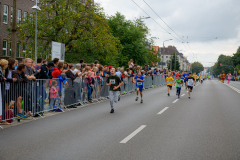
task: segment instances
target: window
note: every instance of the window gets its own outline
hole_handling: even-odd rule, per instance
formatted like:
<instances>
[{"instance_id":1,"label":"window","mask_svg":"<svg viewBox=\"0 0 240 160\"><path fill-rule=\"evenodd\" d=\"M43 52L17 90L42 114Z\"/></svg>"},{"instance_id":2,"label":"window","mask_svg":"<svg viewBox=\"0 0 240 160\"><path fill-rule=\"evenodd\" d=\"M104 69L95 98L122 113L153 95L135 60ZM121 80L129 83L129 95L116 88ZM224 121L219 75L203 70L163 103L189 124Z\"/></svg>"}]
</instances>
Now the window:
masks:
<instances>
[{"instance_id":1,"label":"window","mask_svg":"<svg viewBox=\"0 0 240 160\"><path fill-rule=\"evenodd\" d=\"M27 46L23 45L23 55L25 58L26 54L26 47Z\"/></svg>"},{"instance_id":2,"label":"window","mask_svg":"<svg viewBox=\"0 0 240 160\"><path fill-rule=\"evenodd\" d=\"M24 12L24 23L26 21L27 17L27 12Z\"/></svg>"},{"instance_id":3,"label":"window","mask_svg":"<svg viewBox=\"0 0 240 160\"><path fill-rule=\"evenodd\" d=\"M10 49L9 47L10 53L10 57L11 55L12 43L11 41L10 43Z\"/></svg>"},{"instance_id":4,"label":"window","mask_svg":"<svg viewBox=\"0 0 240 160\"><path fill-rule=\"evenodd\" d=\"M11 7L11 24L13 20L13 7Z\"/></svg>"},{"instance_id":5,"label":"window","mask_svg":"<svg viewBox=\"0 0 240 160\"><path fill-rule=\"evenodd\" d=\"M7 24L8 22L8 6L6 5L4 5L4 9L3 18L3 23Z\"/></svg>"},{"instance_id":6,"label":"window","mask_svg":"<svg viewBox=\"0 0 240 160\"><path fill-rule=\"evenodd\" d=\"M17 23L20 24L22 15L22 11L20 10L18 10L18 16Z\"/></svg>"},{"instance_id":7,"label":"window","mask_svg":"<svg viewBox=\"0 0 240 160\"><path fill-rule=\"evenodd\" d=\"M7 41L5 40L3 40L3 56L7 56Z\"/></svg>"},{"instance_id":8,"label":"window","mask_svg":"<svg viewBox=\"0 0 240 160\"><path fill-rule=\"evenodd\" d=\"M20 45L21 44L17 43L17 57L20 57Z\"/></svg>"}]
</instances>

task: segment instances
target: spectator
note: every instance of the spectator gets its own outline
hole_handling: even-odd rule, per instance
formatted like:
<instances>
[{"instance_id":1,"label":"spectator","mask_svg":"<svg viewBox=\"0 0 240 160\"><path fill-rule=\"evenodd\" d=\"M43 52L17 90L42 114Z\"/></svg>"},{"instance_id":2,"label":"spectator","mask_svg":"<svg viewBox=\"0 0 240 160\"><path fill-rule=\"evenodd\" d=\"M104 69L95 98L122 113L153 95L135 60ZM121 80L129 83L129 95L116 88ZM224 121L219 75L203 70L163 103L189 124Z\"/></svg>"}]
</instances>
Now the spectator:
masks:
<instances>
[{"instance_id":1,"label":"spectator","mask_svg":"<svg viewBox=\"0 0 240 160\"><path fill-rule=\"evenodd\" d=\"M64 61L63 70L68 70L68 64L69 63L65 62Z\"/></svg>"},{"instance_id":2,"label":"spectator","mask_svg":"<svg viewBox=\"0 0 240 160\"><path fill-rule=\"evenodd\" d=\"M43 64L47 64L47 60L43 60Z\"/></svg>"},{"instance_id":3,"label":"spectator","mask_svg":"<svg viewBox=\"0 0 240 160\"><path fill-rule=\"evenodd\" d=\"M80 73L80 71L77 71L74 75L73 72L71 71L71 69L74 70L74 66L72 64L70 64L68 70L65 73L66 74L67 78L70 78L72 80L72 85L73 85L73 82L78 77L78 74ZM71 68L71 69L70 69Z\"/></svg>"},{"instance_id":4,"label":"spectator","mask_svg":"<svg viewBox=\"0 0 240 160\"><path fill-rule=\"evenodd\" d=\"M82 58L80 61L81 67L84 63L84 60Z\"/></svg>"},{"instance_id":5,"label":"spectator","mask_svg":"<svg viewBox=\"0 0 240 160\"><path fill-rule=\"evenodd\" d=\"M34 72L32 68L32 60L30 58L26 58L25 61L26 68L25 73L28 80L36 80L36 76L35 78L36 72L34 76ZM38 71L37 72L38 74Z\"/></svg>"},{"instance_id":6,"label":"spectator","mask_svg":"<svg viewBox=\"0 0 240 160\"><path fill-rule=\"evenodd\" d=\"M41 68L43 61L43 59L42 58L38 58L37 61L37 65L34 66L35 70L39 70Z\"/></svg>"},{"instance_id":7,"label":"spectator","mask_svg":"<svg viewBox=\"0 0 240 160\"><path fill-rule=\"evenodd\" d=\"M9 59L8 62L8 68L6 68L5 72L5 76L3 77L6 77L7 81L6 79L5 88L5 98L6 108L12 99L13 101L13 93L10 92L10 87L12 83L17 81L17 79L16 78L12 78L12 74L15 62L15 60L13 59ZM5 113L4 111L3 113Z\"/></svg>"},{"instance_id":8,"label":"spectator","mask_svg":"<svg viewBox=\"0 0 240 160\"><path fill-rule=\"evenodd\" d=\"M56 68L57 68L59 62L59 58L54 58L53 61L55 69Z\"/></svg>"},{"instance_id":9,"label":"spectator","mask_svg":"<svg viewBox=\"0 0 240 160\"><path fill-rule=\"evenodd\" d=\"M8 61L4 59L1 59L0 62L0 97L1 103L2 101L2 97L4 100L5 96L4 98L4 93L2 91L2 83L6 81L7 80L4 75L5 75L5 70L7 69L8 65ZM3 118L1 119L0 117L1 124L6 125L7 125L11 124L6 121L5 120L5 106L1 105L5 103L2 103L0 104L1 108L0 109L2 109L3 116L2 116Z\"/></svg>"},{"instance_id":10,"label":"spectator","mask_svg":"<svg viewBox=\"0 0 240 160\"><path fill-rule=\"evenodd\" d=\"M48 62L47 66L46 64L44 64L42 65L40 69L41 69L39 79L52 79L52 68L54 67L54 63L52 62Z\"/></svg>"},{"instance_id":11,"label":"spectator","mask_svg":"<svg viewBox=\"0 0 240 160\"><path fill-rule=\"evenodd\" d=\"M121 80L121 74L123 73L120 72L120 68L118 68L116 73L115 73Z\"/></svg>"},{"instance_id":12,"label":"spectator","mask_svg":"<svg viewBox=\"0 0 240 160\"><path fill-rule=\"evenodd\" d=\"M52 77L52 78L56 78L55 79L59 77L61 75L63 68L63 62L59 62L57 66L57 68L53 68Z\"/></svg>"},{"instance_id":13,"label":"spectator","mask_svg":"<svg viewBox=\"0 0 240 160\"><path fill-rule=\"evenodd\" d=\"M12 77L17 79L15 83L14 82L15 87L14 88L16 89L15 94L17 98L17 103L18 115L16 115L20 118L27 118L22 112L22 101L27 101L26 98L25 94L27 93L27 88L21 87L19 86L24 86L23 83L25 83L25 85L28 81L27 77L25 75L26 67L22 62L20 65L19 63L17 70L13 71L12 76ZM30 112L30 111L27 110L25 106L24 109L24 111L28 112L26 113L32 116Z\"/></svg>"},{"instance_id":14,"label":"spectator","mask_svg":"<svg viewBox=\"0 0 240 160\"><path fill-rule=\"evenodd\" d=\"M133 63L133 59L130 59L130 61L128 63L129 68L133 68L134 64Z\"/></svg>"},{"instance_id":15,"label":"spectator","mask_svg":"<svg viewBox=\"0 0 240 160\"><path fill-rule=\"evenodd\" d=\"M50 94L50 109L52 110L53 109L53 105L56 101L57 100L58 101L57 105L59 108L60 104L60 100L61 100L58 94L59 90L59 87L57 87L57 82L58 81L54 80L53 79L52 84L50 88L50 92L49 90Z\"/></svg>"},{"instance_id":16,"label":"spectator","mask_svg":"<svg viewBox=\"0 0 240 160\"><path fill-rule=\"evenodd\" d=\"M94 63L91 63L90 66L90 70L91 72L94 66Z\"/></svg>"},{"instance_id":17,"label":"spectator","mask_svg":"<svg viewBox=\"0 0 240 160\"><path fill-rule=\"evenodd\" d=\"M95 60L94 65L96 68L99 64L98 65L99 61L97 60Z\"/></svg>"},{"instance_id":18,"label":"spectator","mask_svg":"<svg viewBox=\"0 0 240 160\"><path fill-rule=\"evenodd\" d=\"M15 60L14 69L12 70L16 70L18 66L18 60Z\"/></svg>"},{"instance_id":19,"label":"spectator","mask_svg":"<svg viewBox=\"0 0 240 160\"><path fill-rule=\"evenodd\" d=\"M87 65L85 64L81 64L80 62L81 66L81 70L79 71L84 72L86 70ZM84 68L84 71L83 70Z\"/></svg>"}]
</instances>

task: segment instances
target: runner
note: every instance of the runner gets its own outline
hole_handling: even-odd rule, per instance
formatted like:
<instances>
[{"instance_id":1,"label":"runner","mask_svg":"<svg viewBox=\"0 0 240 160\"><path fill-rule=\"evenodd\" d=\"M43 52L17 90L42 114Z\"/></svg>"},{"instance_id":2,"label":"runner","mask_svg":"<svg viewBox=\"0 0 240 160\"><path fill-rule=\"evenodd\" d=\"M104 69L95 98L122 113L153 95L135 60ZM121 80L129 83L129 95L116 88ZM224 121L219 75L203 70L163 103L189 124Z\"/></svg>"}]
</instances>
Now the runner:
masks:
<instances>
[{"instance_id":1,"label":"runner","mask_svg":"<svg viewBox=\"0 0 240 160\"><path fill-rule=\"evenodd\" d=\"M141 71L139 70L138 74L134 79L134 83L136 83L137 93L136 101L138 101L138 94L140 90L141 102L142 104L143 102L143 96L142 92L143 88L143 83L144 81L145 83L144 78L142 75Z\"/></svg>"},{"instance_id":2,"label":"runner","mask_svg":"<svg viewBox=\"0 0 240 160\"><path fill-rule=\"evenodd\" d=\"M193 88L193 86L196 82L194 78L193 78L191 73L189 73L189 76L187 81L188 85L188 91L189 97L188 97L190 100L190 92L192 92Z\"/></svg>"},{"instance_id":3,"label":"runner","mask_svg":"<svg viewBox=\"0 0 240 160\"><path fill-rule=\"evenodd\" d=\"M189 75L186 70L184 74L183 74L185 86L187 91L188 88L187 85L187 80Z\"/></svg>"},{"instance_id":4,"label":"runner","mask_svg":"<svg viewBox=\"0 0 240 160\"><path fill-rule=\"evenodd\" d=\"M201 78L201 84L202 84L204 79L204 75L202 75Z\"/></svg>"},{"instance_id":5,"label":"runner","mask_svg":"<svg viewBox=\"0 0 240 160\"><path fill-rule=\"evenodd\" d=\"M178 98L180 98L181 89L182 83L183 85L183 80L179 78L181 78L181 75L179 75L176 80L176 87Z\"/></svg>"},{"instance_id":6,"label":"runner","mask_svg":"<svg viewBox=\"0 0 240 160\"><path fill-rule=\"evenodd\" d=\"M172 85L174 84L175 86L175 81L174 80L171 76L171 71L170 73L169 71L168 76L166 79L166 84L168 88L168 94L166 95L170 96L170 95L169 91L172 90Z\"/></svg>"},{"instance_id":7,"label":"runner","mask_svg":"<svg viewBox=\"0 0 240 160\"><path fill-rule=\"evenodd\" d=\"M196 72L195 72L192 77L194 78L196 84L197 77ZM195 84L194 85L195 87Z\"/></svg>"},{"instance_id":8,"label":"runner","mask_svg":"<svg viewBox=\"0 0 240 160\"><path fill-rule=\"evenodd\" d=\"M111 74L108 78L106 82L107 84L105 85L110 86L109 94L111 109L110 113L114 113L114 111L113 100L116 104L120 99L119 100L120 90L120 86L124 84L123 83L120 79L115 73L116 73L116 68L112 67L111 70Z\"/></svg>"},{"instance_id":9,"label":"runner","mask_svg":"<svg viewBox=\"0 0 240 160\"><path fill-rule=\"evenodd\" d=\"M184 79L185 79L183 75L184 75L184 72L181 73L181 78L184 83ZM182 85L183 87L183 82Z\"/></svg>"},{"instance_id":10,"label":"runner","mask_svg":"<svg viewBox=\"0 0 240 160\"><path fill-rule=\"evenodd\" d=\"M228 79L228 85L230 83L231 79L231 74L230 70L228 75L227 73Z\"/></svg>"}]
</instances>

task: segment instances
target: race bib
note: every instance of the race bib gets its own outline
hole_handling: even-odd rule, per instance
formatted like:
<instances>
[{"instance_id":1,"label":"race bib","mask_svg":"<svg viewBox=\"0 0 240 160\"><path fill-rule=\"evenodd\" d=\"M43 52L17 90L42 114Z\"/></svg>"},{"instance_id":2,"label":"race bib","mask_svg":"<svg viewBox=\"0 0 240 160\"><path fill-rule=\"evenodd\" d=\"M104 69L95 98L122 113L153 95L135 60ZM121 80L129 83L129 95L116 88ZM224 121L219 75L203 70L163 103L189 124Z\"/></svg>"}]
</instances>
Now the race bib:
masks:
<instances>
[{"instance_id":1,"label":"race bib","mask_svg":"<svg viewBox=\"0 0 240 160\"><path fill-rule=\"evenodd\" d=\"M112 84L115 84L115 79L110 79L110 83Z\"/></svg>"},{"instance_id":2,"label":"race bib","mask_svg":"<svg viewBox=\"0 0 240 160\"><path fill-rule=\"evenodd\" d=\"M142 85L142 82L137 82L137 85L140 86Z\"/></svg>"},{"instance_id":3,"label":"race bib","mask_svg":"<svg viewBox=\"0 0 240 160\"><path fill-rule=\"evenodd\" d=\"M171 81L166 82L169 83L169 84L173 82Z\"/></svg>"},{"instance_id":4,"label":"race bib","mask_svg":"<svg viewBox=\"0 0 240 160\"><path fill-rule=\"evenodd\" d=\"M189 79L188 82L189 85L192 85L193 84L193 80L191 79Z\"/></svg>"},{"instance_id":5,"label":"race bib","mask_svg":"<svg viewBox=\"0 0 240 160\"><path fill-rule=\"evenodd\" d=\"M182 85L177 83L176 87L180 87Z\"/></svg>"}]
</instances>

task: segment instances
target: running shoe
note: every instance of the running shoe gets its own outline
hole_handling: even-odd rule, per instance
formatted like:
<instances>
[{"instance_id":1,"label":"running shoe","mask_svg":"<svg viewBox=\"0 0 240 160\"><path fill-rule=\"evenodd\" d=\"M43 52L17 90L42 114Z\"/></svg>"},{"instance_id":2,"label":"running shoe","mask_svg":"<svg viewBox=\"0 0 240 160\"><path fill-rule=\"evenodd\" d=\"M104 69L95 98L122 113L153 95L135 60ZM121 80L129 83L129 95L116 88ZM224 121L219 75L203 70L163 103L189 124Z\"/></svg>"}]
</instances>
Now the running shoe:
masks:
<instances>
[{"instance_id":1,"label":"running shoe","mask_svg":"<svg viewBox=\"0 0 240 160\"><path fill-rule=\"evenodd\" d=\"M111 109L110 113L114 113L114 109Z\"/></svg>"},{"instance_id":2,"label":"running shoe","mask_svg":"<svg viewBox=\"0 0 240 160\"><path fill-rule=\"evenodd\" d=\"M135 100L138 101L138 97L137 96Z\"/></svg>"},{"instance_id":3,"label":"running shoe","mask_svg":"<svg viewBox=\"0 0 240 160\"><path fill-rule=\"evenodd\" d=\"M118 97L118 101L120 101L120 94Z\"/></svg>"},{"instance_id":4,"label":"running shoe","mask_svg":"<svg viewBox=\"0 0 240 160\"><path fill-rule=\"evenodd\" d=\"M188 97L189 99L191 98L189 97Z\"/></svg>"},{"instance_id":5,"label":"running shoe","mask_svg":"<svg viewBox=\"0 0 240 160\"><path fill-rule=\"evenodd\" d=\"M24 115L25 114L20 113L16 116L23 119L26 119L28 117Z\"/></svg>"},{"instance_id":6,"label":"running shoe","mask_svg":"<svg viewBox=\"0 0 240 160\"><path fill-rule=\"evenodd\" d=\"M170 96L169 92L167 95Z\"/></svg>"},{"instance_id":7,"label":"running shoe","mask_svg":"<svg viewBox=\"0 0 240 160\"><path fill-rule=\"evenodd\" d=\"M141 99L141 103L143 103L143 99Z\"/></svg>"}]
</instances>

